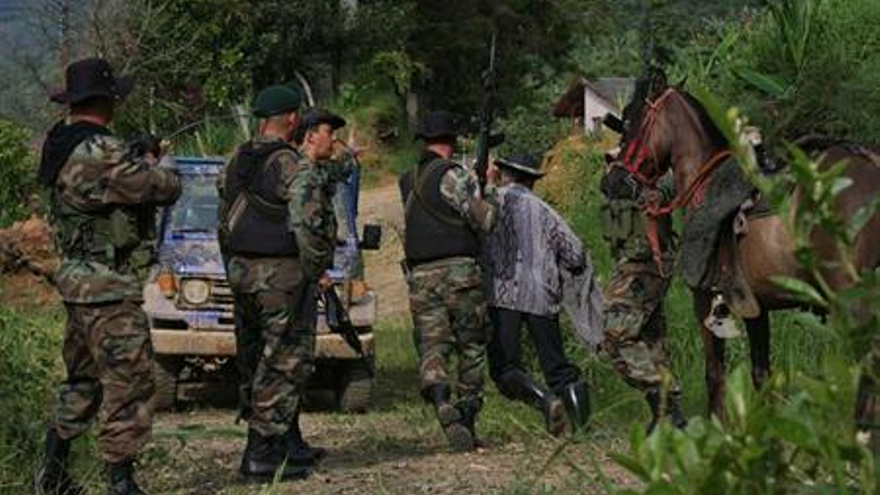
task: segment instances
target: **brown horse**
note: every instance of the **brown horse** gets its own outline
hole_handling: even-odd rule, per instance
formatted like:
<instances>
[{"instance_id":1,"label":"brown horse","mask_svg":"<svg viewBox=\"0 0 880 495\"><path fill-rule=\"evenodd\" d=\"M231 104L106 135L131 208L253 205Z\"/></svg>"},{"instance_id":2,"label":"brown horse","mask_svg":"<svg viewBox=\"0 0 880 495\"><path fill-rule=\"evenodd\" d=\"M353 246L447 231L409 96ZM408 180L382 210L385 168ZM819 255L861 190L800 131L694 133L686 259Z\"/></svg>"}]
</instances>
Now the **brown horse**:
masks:
<instances>
[{"instance_id":1,"label":"brown horse","mask_svg":"<svg viewBox=\"0 0 880 495\"><path fill-rule=\"evenodd\" d=\"M673 202L687 207L691 196L709 175L706 169L728 155L727 142L696 99L679 89L667 85L661 73L640 77L633 99L625 112L625 125L620 163L631 171L640 182L650 187L671 167L679 197ZM748 219L746 234L739 239L737 248L745 278L759 306L758 316L744 320L749 340L753 383L758 388L770 374L770 340L768 311L797 307L799 302L770 279L777 276L789 277L815 283L812 276L800 267L794 255L794 242L779 214ZM860 208L870 203L880 190L880 165L878 149L860 152L855 147L838 145L827 148L821 156L821 166L826 167L843 160L847 161L846 174L854 183L839 195L834 205L839 215L848 220ZM705 378L708 390L709 412L723 419L725 341L709 331L704 322L711 308L711 292L694 289L694 309L701 326L705 355ZM853 261L859 270L877 268L880 263L880 215L875 215L856 239ZM823 232L814 231L811 239L815 255L832 267L839 256L834 240ZM833 289L844 288L853 281L842 270L830 269L823 275ZM795 191L792 207L798 208L800 191Z\"/></svg>"}]
</instances>

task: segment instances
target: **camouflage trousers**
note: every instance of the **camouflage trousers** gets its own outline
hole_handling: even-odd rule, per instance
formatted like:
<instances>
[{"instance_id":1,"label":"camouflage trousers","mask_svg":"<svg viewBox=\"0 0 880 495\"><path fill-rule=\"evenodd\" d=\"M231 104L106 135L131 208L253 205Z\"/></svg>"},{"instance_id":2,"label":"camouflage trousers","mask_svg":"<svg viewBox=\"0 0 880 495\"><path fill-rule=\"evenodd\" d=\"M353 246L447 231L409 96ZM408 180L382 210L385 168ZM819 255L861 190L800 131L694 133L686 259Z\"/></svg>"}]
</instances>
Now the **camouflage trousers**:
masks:
<instances>
[{"instance_id":1,"label":"camouflage trousers","mask_svg":"<svg viewBox=\"0 0 880 495\"><path fill-rule=\"evenodd\" d=\"M618 263L606 291L606 304L604 320L604 331L605 341L603 346L608 353L617 372L632 386L644 391L659 387L668 379L671 383L672 378L668 368L665 350L666 323L664 309L664 300L669 287L670 280L668 276L661 276L653 260L637 261L625 259Z\"/></svg>"},{"instance_id":2,"label":"camouflage trousers","mask_svg":"<svg viewBox=\"0 0 880 495\"><path fill-rule=\"evenodd\" d=\"M263 436L274 436L283 434L289 429L299 408L301 398L314 367L315 331L317 308L315 283L305 282L297 285L292 291L267 288L248 293L235 293L235 318L237 351L236 364L240 376L239 392L241 416Z\"/></svg>"},{"instance_id":3,"label":"camouflage trousers","mask_svg":"<svg viewBox=\"0 0 880 495\"><path fill-rule=\"evenodd\" d=\"M97 417L101 426L98 439L102 458L105 462L114 463L134 458L148 440L151 432L153 413L151 399L155 391L154 356L147 318L138 301L124 300L106 303L90 304L66 303L67 319L63 348L63 355L67 376L59 390L59 401L54 412L53 425L62 438L71 439L82 435Z\"/></svg>"},{"instance_id":4,"label":"camouflage trousers","mask_svg":"<svg viewBox=\"0 0 880 495\"><path fill-rule=\"evenodd\" d=\"M420 359L420 379L422 392L435 385L446 385L458 392L459 397L478 396L482 393L486 363L486 347L491 334L486 297L484 292L482 270L475 260L468 258L451 258L417 266L412 269L408 277L411 310L414 327L414 338ZM458 371L456 382L449 376L452 358L457 358Z\"/></svg>"}]
</instances>

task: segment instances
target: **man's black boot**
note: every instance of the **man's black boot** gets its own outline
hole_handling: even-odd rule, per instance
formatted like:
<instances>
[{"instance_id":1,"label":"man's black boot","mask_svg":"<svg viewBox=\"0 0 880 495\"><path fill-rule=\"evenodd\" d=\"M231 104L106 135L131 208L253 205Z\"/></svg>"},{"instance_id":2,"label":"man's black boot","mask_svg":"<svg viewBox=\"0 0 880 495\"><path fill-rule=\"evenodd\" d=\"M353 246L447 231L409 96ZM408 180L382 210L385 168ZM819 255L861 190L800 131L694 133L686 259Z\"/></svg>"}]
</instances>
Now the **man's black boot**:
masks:
<instances>
[{"instance_id":1,"label":"man's black boot","mask_svg":"<svg viewBox=\"0 0 880 495\"><path fill-rule=\"evenodd\" d=\"M678 429L684 429L688 426L688 421L681 409L681 392L679 389L675 389L670 391L667 398L667 407L666 411L668 419L673 426Z\"/></svg>"},{"instance_id":2,"label":"man's black boot","mask_svg":"<svg viewBox=\"0 0 880 495\"><path fill-rule=\"evenodd\" d=\"M46 434L44 458L35 479L34 489L37 495L84 495L88 492L84 488L73 481L66 469L70 451L71 442L60 437L54 427L50 427Z\"/></svg>"},{"instance_id":3,"label":"man's black boot","mask_svg":"<svg viewBox=\"0 0 880 495\"><path fill-rule=\"evenodd\" d=\"M497 380L497 384L502 394L511 399L523 401L536 409L543 414L547 431L557 437L565 430L565 410L562 400L551 392L539 386L530 375L520 369L513 369L506 372Z\"/></svg>"},{"instance_id":4,"label":"man's black boot","mask_svg":"<svg viewBox=\"0 0 880 495\"><path fill-rule=\"evenodd\" d=\"M290 462L297 466L311 467L327 455L327 450L323 448L310 445L303 437L299 422L299 412L295 416L290 428L285 435L284 438L287 449L287 455Z\"/></svg>"},{"instance_id":5,"label":"man's black boot","mask_svg":"<svg viewBox=\"0 0 880 495\"><path fill-rule=\"evenodd\" d=\"M647 434L651 434L654 430L661 419L666 418L675 428L680 429L686 428L688 422L680 407L680 400L681 392L678 390L671 390L667 393L666 406L661 408L661 391L658 389L652 389L647 392L645 397L651 412L651 419L646 429Z\"/></svg>"},{"instance_id":6,"label":"man's black boot","mask_svg":"<svg viewBox=\"0 0 880 495\"><path fill-rule=\"evenodd\" d=\"M581 381L579 381L565 386L562 391L562 400L569 417L573 432L584 429L589 421L591 413L591 409L588 385Z\"/></svg>"},{"instance_id":7,"label":"man's black boot","mask_svg":"<svg viewBox=\"0 0 880 495\"><path fill-rule=\"evenodd\" d=\"M133 477L134 471L133 460L128 460L107 464L107 472L109 487L108 495L146 495L146 493L138 486Z\"/></svg>"},{"instance_id":8,"label":"man's black boot","mask_svg":"<svg viewBox=\"0 0 880 495\"><path fill-rule=\"evenodd\" d=\"M280 437L266 437L261 435L254 428L249 428L247 443L241 462L240 473L246 477L260 481L271 481L277 474L281 480L296 479L302 479L308 477L312 471L307 467L295 465L292 461L288 460L286 446Z\"/></svg>"},{"instance_id":9,"label":"man's black boot","mask_svg":"<svg viewBox=\"0 0 880 495\"><path fill-rule=\"evenodd\" d=\"M450 403L451 391L446 384L438 384L425 389L423 393L425 398L434 405L438 420L451 447L456 451L461 452L470 451L475 448L475 440L473 434L464 423L464 417L461 410Z\"/></svg>"},{"instance_id":10,"label":"man's black boot","mask_svg":"<svg viewBox=\"0 0 880 495\"><path fill-rule=\"evenodd\" d=\"M462 417L461 421L470 433L473 440L474 449L482 445L476 433L476 419L483 405L483 401L482 397L475 395L470 395L461 400L456 404L456 408L460 411Z\"/></svg>"},{"instance_id":11,"label":"man's black boot","mask_svg":"<svg viewBox=\"0 0 880 495\"><path fill-rule=\"evenodd\" d=\"M652 389L645 393L645 399L648 404L651 415L651 418L646 428L646 432L649 436L653 432L660 420L662 415L660 405L661 399L659 390Z\"/></svg>"}]
</instances>

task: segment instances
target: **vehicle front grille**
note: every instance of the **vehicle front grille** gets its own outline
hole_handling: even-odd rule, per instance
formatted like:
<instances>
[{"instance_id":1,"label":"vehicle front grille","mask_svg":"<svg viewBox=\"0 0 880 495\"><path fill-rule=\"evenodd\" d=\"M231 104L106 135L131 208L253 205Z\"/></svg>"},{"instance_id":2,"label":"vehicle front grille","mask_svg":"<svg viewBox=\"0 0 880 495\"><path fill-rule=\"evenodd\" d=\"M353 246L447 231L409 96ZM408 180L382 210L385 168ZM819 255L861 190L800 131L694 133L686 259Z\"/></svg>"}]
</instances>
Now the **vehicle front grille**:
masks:
<instances>
[{"instance_id":1,"label":"vehicle front grille","mask_svg":"<svg viewBox=\"0 0 880 495\"><path fill-rule=\"evenodd\" d=\"M193 310L218 311L231 314L233 310L234 299L231 288L226 280L217 279L209 280L211 286L210 295L208 299L205 303L197 305L190 304L180 295L178 295L175 304L179 310Z\"/></svg>"}]
</instances>

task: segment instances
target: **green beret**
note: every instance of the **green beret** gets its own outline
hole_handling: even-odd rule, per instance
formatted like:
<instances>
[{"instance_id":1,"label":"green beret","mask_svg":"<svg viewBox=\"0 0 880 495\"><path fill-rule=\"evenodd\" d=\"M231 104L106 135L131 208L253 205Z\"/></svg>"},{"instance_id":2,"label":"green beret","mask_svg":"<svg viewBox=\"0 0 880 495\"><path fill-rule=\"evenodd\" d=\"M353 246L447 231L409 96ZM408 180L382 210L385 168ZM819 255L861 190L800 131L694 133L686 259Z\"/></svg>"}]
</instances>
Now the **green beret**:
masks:
<instances>
[{"instance_id":1,"label":"green beret","mask_svg":"<svg viewBox=\"0 0 880 495\"><path fill-rule=\"evenodd\" d=\"M293 87L281 85L275 85L263 89L256 97L253 104L253 115L259 118L266 118L275 115L296 111L299 109L302 103L302 98L300 92Z\"/></svg>"}]
</instances>

